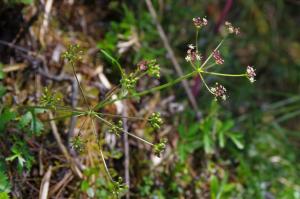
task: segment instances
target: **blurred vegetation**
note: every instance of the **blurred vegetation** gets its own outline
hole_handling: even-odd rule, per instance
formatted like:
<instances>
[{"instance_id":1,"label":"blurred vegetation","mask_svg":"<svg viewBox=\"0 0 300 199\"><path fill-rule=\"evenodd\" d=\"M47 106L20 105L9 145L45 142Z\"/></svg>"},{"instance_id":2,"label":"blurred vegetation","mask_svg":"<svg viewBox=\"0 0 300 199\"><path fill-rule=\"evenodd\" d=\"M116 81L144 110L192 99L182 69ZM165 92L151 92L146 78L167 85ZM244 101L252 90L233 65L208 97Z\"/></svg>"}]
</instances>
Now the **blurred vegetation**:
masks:
<instances>
[{"instance_id":1,"label":"blurred vegetation","mask_svg":"<svg viewBox=\"0 0 300 199\"><path fill-rule=\"evenodd\" d=\"M222 33L221 24L228 20L241 29L241 36L227 40L220 50L225 60L224 65L216 68L221 72L230 73L243 72L248 64L255 66L257 75L256 83L252 84L243 79L235 79L209 78L208 84L217 79L229 90L229 99L225 102L215 102L195 77L190 83L202 114L200 121L196 119L196 113L189 105L183 88L178 84L145 99L130 102L130 108L136 112L144 112L148 109L160 110L166 118L165 128L157 135L141 124L129 124L131 130L139 134L144 127L142 136L152 141L163 135L169 139L168 148L159 162L150 153L148 148L134 140L130 140L130 198L204 198L219 199L228 198L295 199L300 198L300 133L300 28L299 2L295 0L262 1L256 0L221 1L215 0L198 1L194 0L156 0L152 2L177 58L185 74L192 71L184 59L188 45L194 41L195 35L191 19L196 16L206 16L210 24L200 33L199 46L202 53L206 58L220 40ZM67 1L55 1L52 8L52 14L44 46L38 42L37 32L42 22L43 11L38 7L44 7L37 1L18 1L4 1L0 3L0 40L11 42L45 56L50 71L56 74L63 70L67 73L72 71L61 62L51 61L52 52L58 45L65 46L75 41L83 46L89 54L77 68L88 96L101 96L101 92L91 83L95 80L90 71L96 70L98 65L104 65L103 70L112 84L117 85L121 79L116 67L98 53L91 53L103 49L115 56L128 71L133 71L137 63L143 59L157 59L162 71L159 82L164 83L177 78L166 50L162 43L158 32L144 1L117 0L89 1L79 0L70 5ZM36 72L32 61L21 53L7 47L0 46L0 138L0 198L37 198L43 176L39 173L41 162L47 167L52 164L57 168L52 176L50 188L62 180L68 171L52 135L48 123L41 122L44 109L18 110L17 105L26 105L34 101L36 89L33 85ZM91 141L82 157L89 156L93 160L85 160L88 167L84 171L84 179L71 178L60 197L81 198L113 198L113 185L105 176L103 165L95 157L95 143ZM121 140L105 144L106 153L113 177L119 175L124 176L124 155L123 144ZM42 80L42 84L66 95L71 90L63 83L55 83ZM8 24L14 12L10 13L13 8L21 11L20 24ZM29 67L15 72L7 72L6 68L23 62ZM31 28L22 24L30 19L37 8L40 18L30 24ZM157 85L159 81L146 79L138 86L142 89L147 85ZM62 132L68 128L68 120L59 119L57 123ZM184 108L172 112L168 108L171 95L171 104ZM230 7L228 13L224 12L226 5ZM13 27L18 27L20 35L16 33ZM121 194L125 195L127 191L123 190ZM99 100L94 98L94 104ZM63 138L66 144L68 138Z\"/></svg>"}]
</instances>

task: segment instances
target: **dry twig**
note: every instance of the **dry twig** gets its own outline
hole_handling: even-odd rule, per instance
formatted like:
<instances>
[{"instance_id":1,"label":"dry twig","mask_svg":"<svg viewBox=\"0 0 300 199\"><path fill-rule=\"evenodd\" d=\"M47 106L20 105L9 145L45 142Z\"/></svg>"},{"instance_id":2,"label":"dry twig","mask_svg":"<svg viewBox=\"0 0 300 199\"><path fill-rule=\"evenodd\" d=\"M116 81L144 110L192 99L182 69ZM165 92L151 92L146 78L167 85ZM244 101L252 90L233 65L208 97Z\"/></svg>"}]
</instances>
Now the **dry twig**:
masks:
<instances>
[{"instance_id":1,"label":"dry twig","mask_svg":"<svg viewBox=\"0 0 300 199\"><path fill-rule=\"evenodd\" d=\"M52 166L50 165L42 180L40 188L39 197L39 199L46 199L48 198L48 194L50 183L51 176L52 172Z\"/></svg>"}]
</instances>

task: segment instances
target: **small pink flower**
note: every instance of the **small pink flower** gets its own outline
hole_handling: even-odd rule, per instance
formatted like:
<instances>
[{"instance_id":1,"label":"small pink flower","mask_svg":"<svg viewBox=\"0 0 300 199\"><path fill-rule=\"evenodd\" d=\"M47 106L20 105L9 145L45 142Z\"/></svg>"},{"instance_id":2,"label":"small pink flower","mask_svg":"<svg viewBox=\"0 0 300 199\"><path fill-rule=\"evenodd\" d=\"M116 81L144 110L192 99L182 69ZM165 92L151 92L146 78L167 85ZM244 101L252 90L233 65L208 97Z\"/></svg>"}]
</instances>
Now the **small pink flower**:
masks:
<instances>
[{"instance_id":1,"label":"small pink flower","mask_svg":"<svg viewBox=\"0 0 300 199\"><path fill-rule=\"evenodd\" d=\"M227 26L228 31L230 34L234 34L239 35L240 33L240 28L238 27L234 27L230 22L226 21L225 24L226 28Z\"/></svg>"},{"instance_id":2,"label":"small pink flower","mask_svg":"<svg viewBox=\"0 0 300 199\"><path fill-rule=\"evenodd\" d=\"M256 77L255 69L251 66L247 66L246 72L247 76L251 83L254 83L255 81L255 75Z\"/></svg>"},{"instance_id":3,"label":"small pink flower","mask_svg":"<svg viewBox=\"0 0 300 199\"><path fill-rule=\"evenodd\" d=\"M207 25L208 23L208 22L206 18L195 17L194 19L193 17L193 22L196 28L200 28Z\"/></svg>"},{"instance_id":4,"label":"small pink flower","mask_svg":"<svg viewBox=\"0 0 300 199\"><path fill-rule=\"evenodd\" d=\"M224 63L224 59L222 59L222 58L219 51L217 50L218 51L213 51L213 56L215 60L216 64L220 64L220 65Z\"/></svg>"},{"instance_id":5,"label":"small pink flower","mask_svg":"<svg viewBox=\"0 0 300 199\"><path fill-rule=\"evenodd\" d=\"M148 62L145 60L140 61L137 65L138 67L141 71L146 71L148 68Z\"/></svg>"},{"instance_id":6,"label":"small pink flower","mask_svg":"<svg viewBox=\"0 0 300 199\"><path fill-rule=\"evenodd\" d=\"M194 47L191 43L190 45L188 45L187 56L185 58L187 62L193 62L193 64L196 60L199 61L202 59L201 55L196 51L195 46Z\"/></svg>"}]
</instances>

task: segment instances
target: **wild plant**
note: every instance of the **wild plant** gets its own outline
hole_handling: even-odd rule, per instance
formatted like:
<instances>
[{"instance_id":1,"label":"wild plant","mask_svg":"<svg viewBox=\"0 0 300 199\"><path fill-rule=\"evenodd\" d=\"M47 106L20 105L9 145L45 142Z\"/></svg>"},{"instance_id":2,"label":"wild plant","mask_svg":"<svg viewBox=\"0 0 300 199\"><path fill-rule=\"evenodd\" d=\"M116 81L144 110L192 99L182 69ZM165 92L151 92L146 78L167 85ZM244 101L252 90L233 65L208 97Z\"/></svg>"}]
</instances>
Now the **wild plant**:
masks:
<instances>
[{"instance_id":1,"label":"wild plant","mask_svg":"<svg viewBox=\"0 0 300 199\"><path fill-rule=\"evenodd\" d=\"M113 185L113 192L117 195L121 193L126 187L121 178L114 180L106 163L101 138L105 133L97 131L95 122L98 122L108 127L108 132L118 137L122 134L126 134L152 147L153 153L159 157L165 149L168 141L163 137L158 143L153 143L124 129L122 119L147 121L154 131L159 131L164 122L159 112L154 112L148 117L126 116L107 113L104 111L105 107L113 105L115 102L128 99L132 99L137 100L146 95L157 92L161 90L172 86L184 80L195 76L199 76L204 86L208 92L212 94L215 100L225 100L228 98L226 88L216 81L211 87L206 83L205 76L241 77L247 77L251 82L255 82L255 70L250 65L246 68L245 73L239 74L231 74L221 73L210 71L215 66L221 65L225 62L219 50L226 38L232 35L238 35L240 32L239 28L235 27L229 22L225 23L227 34L211 52L205 60L199 50L198 42L200 30L207 26L208 22L206 18L195 17L193 21L196 31L196 36L195 43L188 45L187 54L185 59L192 68L192 72L177 78L164 84L144 90L140 91L137 88L138 81L147 76L156 79L160 79L160 67L156 60L143 60L138 63L135 70L130 72L126 71L118 61L106 51L101 50L104 56L119 70L121 77L119 84L106 94L104 99L94 106L91 106L83 88L77 76L75 68L77 63L81 60L83 53L79 45L71 45L63 55L63 57L70 65L72 69L73 75L76 80L82 97L84 102L84 107L79 107L73 108L69 106L63 106L60 97L54 94L47 88L45 88L40 100L40 107L56 111L62 110L70 113L66 117L74 116L77 117L86 117L80 127L78 135L74 136L71 141L71 145L76 151L80 152L84 150L85 145L84 136L80 133L90 120L92 128L93 136L97 144L99 152L99 157L103 164L108 177L111 181Z\"/></svg>"}]
</instances>

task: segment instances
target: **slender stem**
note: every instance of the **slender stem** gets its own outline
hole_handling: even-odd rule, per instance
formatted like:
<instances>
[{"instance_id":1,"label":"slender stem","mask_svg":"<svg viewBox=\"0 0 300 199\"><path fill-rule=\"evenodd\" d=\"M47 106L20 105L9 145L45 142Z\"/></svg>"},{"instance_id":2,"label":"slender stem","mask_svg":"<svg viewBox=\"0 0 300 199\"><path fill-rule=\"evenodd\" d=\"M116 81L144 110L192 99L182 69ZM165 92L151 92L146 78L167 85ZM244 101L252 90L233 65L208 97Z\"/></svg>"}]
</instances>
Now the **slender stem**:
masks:
<instances>
[{"instance_id":1,"label":"slender stem","mask_svg":"<svg viewBox=\"0 0 300 199\"><path fill-rule=\"evenodd\" d=\"M70 114L58 117L52 118L54 119L43 120L43 122L46 122L54 120L58 120L68 118L72 116L76 116L77 117L82 116L85 114L83 113L81 114L77 114L79 115L74 114Z\"/></svg>"},{"instance_id":2,"label":"slender stem","mask_svg":"<svg viewBox=\"0 0 300 199\"><path fill-rule=\"evenodd\" d=\"M200 67L201 68L203 68L211 58L213 56L213 52L219 49L220 47L223 43L225 39L226 38L222 39L218 46L213 50L209 56L205 61Z\"/></svg>"},{"instance_id":3,"label":"slender stem","mask_svg":"<svg viewBox=\"0 0 300 199\"><path fill-rule=\"evenodd\" d=\"M197 27L196 34L196 41L195 39L196 45L195 44L196 49L196 53L198 53L198 40L199 30Z\"/></svg>"},{"instance_id":4,"label":"slender stem","mask_svg":"<svg viewBox=\"0 0 300 199\"><path fill-rule=\"evenodd\" d=\"M93 131L96 137L97 141L96 141L99 148L100 154L103 164L105 168L105 170L111 181L114 182L114 181L110 173L103 154L102 148L99 141L99 137L96 130L95 124L93 119L91 119L93 128Z\"/></svg>"},{"instance_id":5,"label":"slender stem","mask_svg":"<svg viewBox=\"0 0 300 199\"><path fill-rule=\"evenodd\" d=\"M226 74L213 72L203 71L200 73L214 75L219 76L234 77L242 77L247 75L245 74Z\"/></svg>"},{"instance_id":6,"label":"slender stem","mask_svg":"<svg viewBox=\"0 0 300 199\"><path fill-rule=\"evenodd\" d=\"M207 70L210 68L211 68L216 65L218 64L215 63L211 64L204 68Z\"/></svg>"},{"instance_id":7,"label":"slender stem","mask_svg":"<svg viewBox=\"0 0 300 199\"><path fill-rule=\"evenodd\" d=\"M149 145L153 146L154 144L148 141L143 139L143 138L137 136L129 132L123 130L121 131L139 140L144 142Z\"/></svg>"},{"instance_id":8,"label":"slender stem","mask_svg":"<svg viewBox=\"0 0 300 199\"><path fill-rule=\"evenodd\" d=\"M78 133L79 137L81 135L81 131L83 128L86 122L90 117L86 117L81 126Z\"/></svg>"},{"instance_id":9,"label":"slender stem","mask_svg":"<svg viewBox=\"0 0 300 199\"><path fill-rule=\"evenodd\" d=\"M66 110L71 112L74 113L84 113L84 111L83 111L69 107L65 106L62 106L56 105L56 107L62 110ZM53 108L54 107L46 106L22 106L19 108L32 109L47 109L52 110Z\"/></svg>"},{"instance_id":10,"label":"slender stem","mask_svg":"<svg viewBox=\"0 0 300 199\"><path fill-rule=\"evenodd\" d=\"M78 85L80 89L81 93L88 108L89 110L90 108L88 102L85 95L84 96L83 88L82 88L80 83L78 79L75 71L74 65L72 62L71 66L72 66L73 75L74 75Z\"/></svg>"},{"instance_id":11,"label":"slender stem","mask_svg":"<svg viewBox=\"0 0 300 199\"><path fill-rule=\"evenodd\" d=\"M158 91L173 85L179 83L179 82L192 76L198 72L196 70L185 75L167 83L156 87L154 87L145 91L137 93L131 96L125 96L115 99L109 101L105 103L101 103L95 106L94 110L100 108L104 107L105 105L110 104L123 99L127 99L131 98L138 97L151 93Z\"/></svg>"},{"instance_id":12,"label":"slender stem","mask_svg":"<svg viewBox=\"0 0 300 199\"><path fill-rule=\"evenodd\" d=\"M178 78L165 84L155 87L145 91L134 94L133 97L137 97L142 96L147 94L152 93L159 90L163 89L178 83L184 79L186 79L192 76L196 73L196 71L192 71L194 72L188 73L188 74Z\"/></svg>"},{"instance_id":13,"label":"slender stem","mask_svg":"<svg viewBox=\"0 0 300 199\"><path fill-rule=\"evenodd\" d=\"M206 83L202 75L201 76L201 72L199 72L199 75L202 81L209 92L214 95L214 94L210 89Z\"/></svg>"},{"instance_id":14,"label":"slender stem","mask_svg":"<svg viewBox=\"0 0 300 199\"><path fill-rule=\"evenodd\" d=\"M131 133L129 133L129 132L122 129L120 129L122 132L127 134L143 142L152 146L154 145L150 142ZM102 118L97 115L94 116L96 117L103 122L109 126L111 126L111 127L115 125Z\"/></svg>"},{"instance_id":15,"label":"slender stem","mask_svg":"<svg viewBox=\"0 0 300 199\"><path fill-rule=\"evenodd\" d=\"M110 92L105 98L104 100L103 100L95 106L94 105L93 110L98 109L100 107L104 107L102 105L107 103L113 95L120 85L119 85L111 91Z\"/></svg>"},{"instance_id":16,"label":"slender stem","mask_svg":"<svg viewBox=\"0 0 300 199\"><path fill-rule=\"evenodd\" d=\"M85 110L81 110L77 108L67 107L69 106L62 106L58 105L55 107L59 108L56 110L60 110L59 109L63 111L66 111L64 110L76 113L85 113L86 111Z\"/></svg>"},{"instance_id":17,"label":"slender stem","mask_svg":"<svg viewBox=\"0 0 300 199\"><path fill-rule=\"evenodd\" d=\"M128 116L117 115L106 113L97 113L98 115L109 116L109 117L122 118L132 119L139 120L147 120L145 119L140 117L136 117Z\"/></svg>"}]
</instances>

